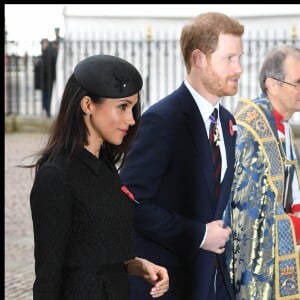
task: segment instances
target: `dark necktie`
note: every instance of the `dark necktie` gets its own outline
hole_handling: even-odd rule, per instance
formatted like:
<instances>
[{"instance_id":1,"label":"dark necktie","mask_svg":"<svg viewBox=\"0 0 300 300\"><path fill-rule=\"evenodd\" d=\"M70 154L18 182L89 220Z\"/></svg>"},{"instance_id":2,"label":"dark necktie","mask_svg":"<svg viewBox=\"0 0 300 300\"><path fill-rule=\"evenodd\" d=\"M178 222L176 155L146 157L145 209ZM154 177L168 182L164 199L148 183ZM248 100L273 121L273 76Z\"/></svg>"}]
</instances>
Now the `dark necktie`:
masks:
<instances>
[{"instance_id":1,"label":"dark necktie","mask_svg":"<svg viewBox=\"0 0 300 300\"><path fill-rule=\"evenodd\" d=\"M214 198L216 201L219 195L220 189L221 183L220 185L221 171L221 156L219 142L220 142L220 138L217 126L218 113L218 109L216 107L210 117L211 122L209 132L209 141L211 146L212 152L213 161L214 181Z\"/></svg>"}]
</instances>

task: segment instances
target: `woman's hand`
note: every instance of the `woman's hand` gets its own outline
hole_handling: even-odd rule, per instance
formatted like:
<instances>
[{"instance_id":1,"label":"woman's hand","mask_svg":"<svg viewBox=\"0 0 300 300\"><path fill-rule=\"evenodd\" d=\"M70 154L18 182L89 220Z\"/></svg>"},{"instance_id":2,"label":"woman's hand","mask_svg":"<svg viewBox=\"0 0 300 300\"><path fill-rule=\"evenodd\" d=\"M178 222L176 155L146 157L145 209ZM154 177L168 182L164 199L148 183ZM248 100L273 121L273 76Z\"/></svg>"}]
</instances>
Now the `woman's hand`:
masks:
<instances>
[{"instance_id":1,"label":"woman's hand","mask_svg":"<svg viewBox=\"0 0 300 300\"><path fill-rule=\"evenodd\" d=\"M129 275L141 276L153 286L150 291L150 293L153 298L157 298L161 296L168 291L169 287L169 278L168 274L167 269L161 266L155 264L145 259L139 258L134 258L136 259L125 262L127 267L127 271Z\"/></svg>"}]
</instances>

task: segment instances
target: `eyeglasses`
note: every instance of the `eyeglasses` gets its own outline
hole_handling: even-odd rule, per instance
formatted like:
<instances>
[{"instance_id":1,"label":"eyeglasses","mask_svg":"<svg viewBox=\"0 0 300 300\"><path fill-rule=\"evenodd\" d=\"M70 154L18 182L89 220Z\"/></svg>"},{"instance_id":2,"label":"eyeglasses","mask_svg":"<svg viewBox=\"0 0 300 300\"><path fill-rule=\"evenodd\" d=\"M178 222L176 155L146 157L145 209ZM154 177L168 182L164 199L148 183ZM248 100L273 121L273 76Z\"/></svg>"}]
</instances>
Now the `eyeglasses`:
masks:
<instances>
[{"instance_id":1,"label":"eyeglasses","mask_svg":"<svg viewBox=\"0 0 300 300\"><path fill-rule=\"evenodd\" d=\"M300 82L298 82L295 84L288 82L287 82L283 80L277 79L279 78L272 77L271 78L275 80L289 85L294 87L294 88L298 90L299 88L300 90Z\"/></svg>"}]
</instances>

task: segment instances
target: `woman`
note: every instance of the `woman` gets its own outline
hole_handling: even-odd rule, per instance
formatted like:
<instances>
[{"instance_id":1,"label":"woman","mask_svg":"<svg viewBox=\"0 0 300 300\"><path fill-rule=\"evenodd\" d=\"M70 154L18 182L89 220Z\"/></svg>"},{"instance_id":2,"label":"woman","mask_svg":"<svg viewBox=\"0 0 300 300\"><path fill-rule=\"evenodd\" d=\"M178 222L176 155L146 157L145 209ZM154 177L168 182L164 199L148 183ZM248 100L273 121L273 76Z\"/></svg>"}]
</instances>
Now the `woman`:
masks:
<instances>
[{"instance_id":1,"label":"woman","mask_svg":"<svg viewBox=\"0 0 300 300\"><path fill-rule=\"evenodd\" d=\"M41 152L35 165L36 175L30 196L34 235L35 251L35 267L36 277L33 288L33 300L57 299L88 300L108 299L119 300L129 299L129 292L127 274L142 276L154 286L149 291L153 298L161 296L168 290L169 280L166 269L141 258L133 257L133 205L139 205L130 199L130 192L124 193L118 172L117 166L121 167L138 127L140 116L140 91L142 87L142 78L135 67L123 59L107 55L93 55L78 63L68 81L63 94L59 112L46 146Z\"/></svg>"}]
</instances>

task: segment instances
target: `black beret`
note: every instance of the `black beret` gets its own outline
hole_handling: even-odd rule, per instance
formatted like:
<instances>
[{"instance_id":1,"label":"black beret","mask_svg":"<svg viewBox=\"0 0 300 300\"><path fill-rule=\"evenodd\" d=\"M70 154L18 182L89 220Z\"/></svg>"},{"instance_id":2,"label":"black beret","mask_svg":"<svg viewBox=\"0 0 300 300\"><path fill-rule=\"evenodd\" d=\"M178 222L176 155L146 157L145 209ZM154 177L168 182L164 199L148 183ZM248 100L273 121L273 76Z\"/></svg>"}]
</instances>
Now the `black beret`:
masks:
<instances>
[{"instance_id":1,"label":"black beret","mask_svg":"<svg viewBox=\"0 0 300 300\"><path fill-rule=\"evenodd\" d=\"M93 55L84 59L77 64L74 69L74 75L77 82L92 95L102 98L122 98L134 95L141 90L143 83L142 77L137 69L129 62L119 57L108 55Z\"/></svg>"}]
</instances>

